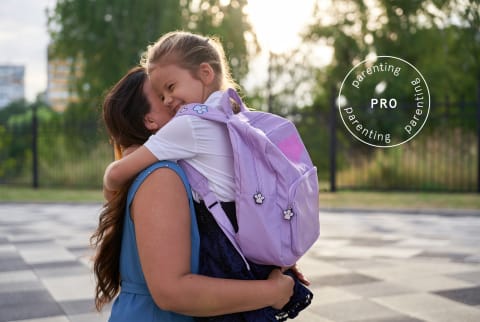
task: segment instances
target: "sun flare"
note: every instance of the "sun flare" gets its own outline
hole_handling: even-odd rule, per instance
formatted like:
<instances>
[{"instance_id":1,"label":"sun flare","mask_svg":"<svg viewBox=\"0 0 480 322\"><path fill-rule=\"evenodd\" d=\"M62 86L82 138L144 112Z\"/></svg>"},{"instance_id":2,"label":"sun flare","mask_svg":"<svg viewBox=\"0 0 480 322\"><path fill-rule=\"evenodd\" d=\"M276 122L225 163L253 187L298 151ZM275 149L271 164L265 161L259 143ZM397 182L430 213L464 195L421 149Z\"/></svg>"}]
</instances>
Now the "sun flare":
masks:
<instances>
[{"instance_id":1,"label":"sun flare","mask_svg":"<svg viewBox=\"0 0 480 322\"><path fill-rule=\"evenodd\" d=\"M293 48L299 44L301 40L299 34L306 25L311 22L315 0L308 0L292 1L282 0L276 1L254 0L249 0L245 10L248 16L256 34L262 50L268 52L281 53Z\"/></svg>"}]
</instances>

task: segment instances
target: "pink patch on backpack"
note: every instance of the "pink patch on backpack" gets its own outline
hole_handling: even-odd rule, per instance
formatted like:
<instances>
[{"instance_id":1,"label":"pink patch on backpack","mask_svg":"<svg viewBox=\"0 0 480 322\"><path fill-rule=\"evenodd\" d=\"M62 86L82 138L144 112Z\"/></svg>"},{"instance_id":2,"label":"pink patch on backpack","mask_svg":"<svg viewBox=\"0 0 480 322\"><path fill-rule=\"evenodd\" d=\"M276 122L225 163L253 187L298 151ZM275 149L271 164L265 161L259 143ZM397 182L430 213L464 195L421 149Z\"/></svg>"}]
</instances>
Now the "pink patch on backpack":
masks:
<instances>
[{"instance_id":1,"label":"pink patch on backpack","mask_svg":"<svg viewBox=\"0 0 480 322\"><path fill-rule=\"evenodd\" d=\"M294 134L291 135L291 136L284 139L277 143L278 148L287 156L287 158L294 162L297 162L301 160L303 148L303 145L298 136Z\"/></svg>"}]
</instances>

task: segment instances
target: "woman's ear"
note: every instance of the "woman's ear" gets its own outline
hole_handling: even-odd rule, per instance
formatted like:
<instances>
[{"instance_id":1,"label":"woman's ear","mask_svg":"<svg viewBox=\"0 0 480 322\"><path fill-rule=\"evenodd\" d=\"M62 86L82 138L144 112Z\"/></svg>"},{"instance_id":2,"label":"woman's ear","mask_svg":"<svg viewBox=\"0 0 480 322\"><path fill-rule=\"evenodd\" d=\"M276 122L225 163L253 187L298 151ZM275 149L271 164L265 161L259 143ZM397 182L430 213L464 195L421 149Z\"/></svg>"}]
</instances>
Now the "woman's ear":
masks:
<instances>
[{"instance_id":1,"label":"woman's ear","mask_svg":"<svg viewBox=\"0 0 480 322\"><path fill-rule=\"evenodd\" d=\"M147 129L152 132L152 133L157 131L160 127L159 124L157 124L156 120L149 114L151 113L147 113L144 118L144 124Z\"/></svg>"},{"instance_id":2,"label":"woman's ear","mask_svg":"<svg viewBox=\"0 0 480 322\"><path fill-rule=\"evenodd\" d=\"M215 79L215 73L211 65L205 62L199 65L197 76L202 81L204 85L208 86L212 84Z\"/></svg>"}]
</instances>

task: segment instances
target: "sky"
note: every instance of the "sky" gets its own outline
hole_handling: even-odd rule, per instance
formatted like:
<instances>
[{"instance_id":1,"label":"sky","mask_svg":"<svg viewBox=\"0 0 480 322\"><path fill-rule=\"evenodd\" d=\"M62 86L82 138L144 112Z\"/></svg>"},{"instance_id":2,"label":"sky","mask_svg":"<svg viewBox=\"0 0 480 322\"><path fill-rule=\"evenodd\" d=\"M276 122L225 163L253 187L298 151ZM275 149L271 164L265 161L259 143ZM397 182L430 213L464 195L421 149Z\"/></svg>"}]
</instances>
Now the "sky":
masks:
<instances>
[{"instance_id":1,"label":"sky","mask_svg":"<svg viewBox=\"0 0 480 322\"><path fill-rule=\"evenodd\" d=\"M46 25L47 24L45 10L48 7L52 8L55 4L56 0L0 0L0 64L25 65L25 92L27 101L34 101L38 93L46 90L47 78L47 47L49 40ZM266 58L269 50L279 54L299 44L300 40L298 33L310 18L313 8L314 0L279 0L275 1L257 0L250 0L247 10L264 53L253 63L252 68L260 75L265 75L254 79L262 80L265 78ZM272 12L274 3L276 13ZM292 8L292 3L296 6Z\"/></svg>"},{"instance_id":2,"label":"sky","mask_svg":"<svg viewBox=\"0 0 480 322\"><path fill-rule=\"evenodd\" d=\"M55 0L0 0L0 64L25 65L25 92L27 100L33 101L38 93L46 89L47 72L46 61L46 53L48 41L48 36L46 28L46 21L45 8L54 4Z\"/></svg>"}]
</instances>

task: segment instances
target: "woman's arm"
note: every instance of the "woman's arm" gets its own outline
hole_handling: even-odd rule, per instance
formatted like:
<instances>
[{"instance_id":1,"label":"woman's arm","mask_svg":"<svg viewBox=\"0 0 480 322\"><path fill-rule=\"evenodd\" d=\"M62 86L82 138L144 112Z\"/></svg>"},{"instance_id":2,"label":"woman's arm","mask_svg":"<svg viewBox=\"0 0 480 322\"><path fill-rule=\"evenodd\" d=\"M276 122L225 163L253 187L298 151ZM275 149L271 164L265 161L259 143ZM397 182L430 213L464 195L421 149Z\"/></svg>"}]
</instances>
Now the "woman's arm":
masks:
<instances>
[{"instance_id":1,"label":"woman's arm","mask_svg":"<svg viewBox=\"0 0 480 322\"><path fill-rule=\"evenodd\" d=\"M113 191L117 191L127 182L139 172L148 166L158 161L156 157L144 146L140 146L136 150L125 156L121 159L113 162L106 168L103 180L104 192L105 197L107 197L106 191L112 192Z\"/></svg>"},{"instance_id":2,"label":"woman's arm","mask_svg":"<svg viewBox=\"0 0 480 322\"><path fill-rule=\"evenodd\" d=\"M149 289L156 304L163 309L188 315L201 316L210 316L251 310L271 306L282 308L288 301L293 292L293 280L278 270L273 272L268 280L260 280L250 281L214 278L194 274L190 273L190 258L191 250L189 205L185 189L177 174L168 169L162 168L149 175L137 192L131 208L135 227L137 242L141 264Z\"/></svg>"}]
</instances>

